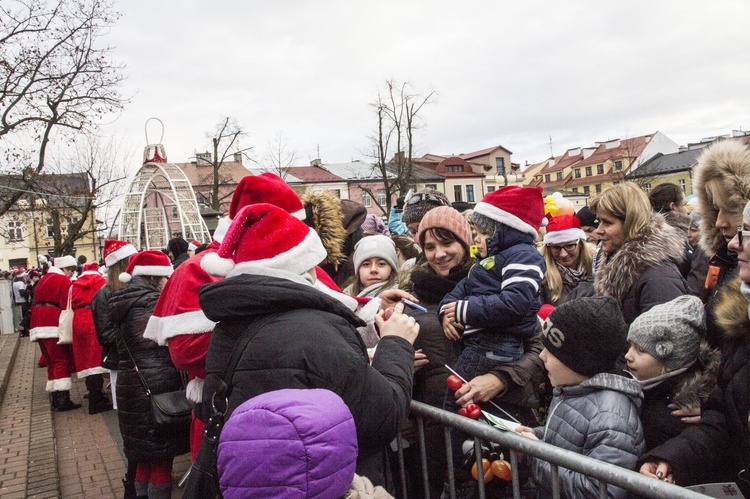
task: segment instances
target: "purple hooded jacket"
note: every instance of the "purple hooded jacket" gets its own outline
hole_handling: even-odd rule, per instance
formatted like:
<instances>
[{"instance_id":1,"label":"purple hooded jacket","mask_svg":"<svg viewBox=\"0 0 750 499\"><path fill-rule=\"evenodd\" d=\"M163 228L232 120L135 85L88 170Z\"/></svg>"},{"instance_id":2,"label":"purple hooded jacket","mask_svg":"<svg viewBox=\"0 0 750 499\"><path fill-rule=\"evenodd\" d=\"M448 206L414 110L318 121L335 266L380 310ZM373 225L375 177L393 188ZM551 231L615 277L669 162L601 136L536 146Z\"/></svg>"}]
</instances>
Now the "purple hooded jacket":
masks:
<instances>
[{"instance_id":1,"label":"purple hooded jacket","mask_svg":"<svg viewBox=\"0 0 750 499\"><path fill-rule=\"evenodd\" d=\"M358 450L355 425L351 413L340 397L331 391L320 389L284 389L263 394L246 401L235 410L222 429L218 449L217 464L221 490L225 499L252 497L317 498L331 498L344 497L354 478Z\"/></svg>"}]
</instances>

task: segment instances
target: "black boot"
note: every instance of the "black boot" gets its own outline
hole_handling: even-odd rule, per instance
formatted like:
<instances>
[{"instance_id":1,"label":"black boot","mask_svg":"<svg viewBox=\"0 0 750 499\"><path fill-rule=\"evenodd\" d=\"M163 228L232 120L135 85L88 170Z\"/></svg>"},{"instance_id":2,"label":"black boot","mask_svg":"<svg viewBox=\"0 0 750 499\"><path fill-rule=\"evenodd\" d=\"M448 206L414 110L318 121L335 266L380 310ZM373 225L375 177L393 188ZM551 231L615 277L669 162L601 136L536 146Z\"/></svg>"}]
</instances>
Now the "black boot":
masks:
<instances>
[{"instance_id":1,"label":"black boot","mask_svg":"<svg viewBox=\"0 0 750 499\"><path fill-rule=\"evenodd\" d=\"M130 481L124 478L122 481L124 488L124 499L136 499L137 497L136 492L135 485L134 481Z\"/></svg>"},{"instance_id":2,"label":"black boot","mask_svg":"<svg viewBox=\"0 0 750 499\"><path fill-rule=\"evenodd\" d=\"M107 398L103 391L99 390L89 390L89 407L88 411L90 415L91 415L112 410L113 407L111 403Z\"/></svg>"},{"instance_id":3,"label":"black boot","mask_svg":"<svg viewBox=\"0 0 750 499\"><path fill-rule=\"evenodd\" d=\"M68 390L53 392L53 396L55 397L55 410L59 412L63 412L80 408L82 404L77 404L73 402L70 398L70 394Z\"/></svg>"}]
</instances>

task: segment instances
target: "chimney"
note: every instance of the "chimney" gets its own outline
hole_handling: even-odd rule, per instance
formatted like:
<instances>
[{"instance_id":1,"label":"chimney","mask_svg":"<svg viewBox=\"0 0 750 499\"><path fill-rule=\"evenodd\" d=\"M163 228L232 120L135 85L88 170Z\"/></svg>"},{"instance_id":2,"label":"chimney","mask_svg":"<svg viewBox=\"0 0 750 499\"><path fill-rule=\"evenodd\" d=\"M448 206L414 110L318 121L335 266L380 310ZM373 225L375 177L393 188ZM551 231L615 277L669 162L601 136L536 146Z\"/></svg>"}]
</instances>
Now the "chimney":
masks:
<instances>
[{"instance_id":1,"label":"chimney","mask_svg":"<svg viewBox=\"0 0 750 499\"><path fill-rule=\"evenodd\" d=\"M199 165L210 165L211 163L211 153L209 152L206 152L202 153L196 153L196 164Z\"/></svg>"},{"instance_id":2,"label":"chimney","mask_svg":"<svg viewBox=\"0 0 750 499\"><path fill-rule=\"evenodd\" d=\"M310 166L321 167L322 167L322 161L320 158L316 158L316 159L311 160L310 164L312 165Z\"/></svg>"},{"instance_id":3,"label":"chimney","mask_svg":"<svg viewBox=\"0 0 750 499\"><path fill-rule=\"evenodd\" d=\"M242 153L238 152L235 152L233 155L233 160L234 162L242 164Z\"/></svg>"}]
</instances>

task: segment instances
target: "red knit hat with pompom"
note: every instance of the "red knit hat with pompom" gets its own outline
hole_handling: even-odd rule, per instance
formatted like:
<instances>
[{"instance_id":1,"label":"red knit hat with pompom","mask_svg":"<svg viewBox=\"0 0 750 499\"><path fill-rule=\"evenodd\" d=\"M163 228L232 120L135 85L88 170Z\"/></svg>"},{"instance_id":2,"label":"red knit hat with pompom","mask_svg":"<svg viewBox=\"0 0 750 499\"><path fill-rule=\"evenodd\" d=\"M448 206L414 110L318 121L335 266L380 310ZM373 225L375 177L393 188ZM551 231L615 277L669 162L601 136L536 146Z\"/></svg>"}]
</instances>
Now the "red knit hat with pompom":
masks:
<instances>
[{"instance_id":1,"label":"red knit hat with pompom","mask_svg":"<svg viewBox=\"0 0 750 499\"><path fill-rule=\"evenodd\" d=\"M172 275L173 271L172 264L169 259L162 251L154 250L150 250L140 252L130 258L127 270L119 275L119 281L126 283L136 276L157 276L167 277Z\"/></svg>"},{"instance_id":2,"label":"red knit hat with pompom","mask_svg":"<svg viewBox=\"0 0 750 499\"><path fill-rule=\"evenodd\" d=\"M234 192L229 209L229 218L233 220L242 207L254 204L267 203L280 207L300 220L305 220L305 212L303 204L297 195L285 181L279 176L269 172L258 175L249 175L241 179Z\"/></svg>"},{"instance_id":3,"label":"red knit hat with pompom","mask_svg":"<svg viewBox=\"0 0 750 499\"><path fill-rule=\"evenodd\" d=\"M544 238L544 244L560 244L573 242L580 239L585 240L587 235L581 228L580 220L574 215L566 215L557 216L552 218L546 227L546 232Z\"/></svg>"}]
</instances>

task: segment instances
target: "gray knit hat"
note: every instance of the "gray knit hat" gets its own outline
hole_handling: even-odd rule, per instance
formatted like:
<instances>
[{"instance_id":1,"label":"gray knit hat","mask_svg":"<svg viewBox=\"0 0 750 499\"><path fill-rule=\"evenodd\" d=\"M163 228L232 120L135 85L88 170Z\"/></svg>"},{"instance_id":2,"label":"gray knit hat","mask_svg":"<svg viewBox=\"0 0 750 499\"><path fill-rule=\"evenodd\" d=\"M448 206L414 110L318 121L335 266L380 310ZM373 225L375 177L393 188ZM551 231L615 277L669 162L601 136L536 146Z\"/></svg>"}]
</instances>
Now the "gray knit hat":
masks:
<instances>
[{"instance_id":1,"label":"gray knit hat","mask_svg":"<svg viewBox=\"0 0 750 499\"><path fill-rule=\"evenodd\" d=\"M429 210L439 206L450 206L450 202L444 193L427 187L412 194L410 198L406 200L402 216L402 220L404 224L408 225L415 222L419 222Z\"/></svg>"},{"instance_id":2,"label":"gray knit hat","mask_svg":"<svg viewBox=\"0 0 750 499\"><path fill-rule=\"evenodd\" d=\"M353 256L353 260L355 272L357 272L361 264L366 260L373 258L382 258L388 262L394 272L398 271L399 267L395 244L391 238L387 236L378 234L364 237L356 244Z\"/></svg>"},{"instance_id":3,"label":"gray knit hat","mask_svg":"<svg viewBox=\"0 0 750 499\"><path fill-rule=\"evenodd\" d=\"M567 367L582 375L590 377L613 369L619 356L626 350L627 325L624 320L619 302L611 296L600 296L596 297L586 297L564 303L551 312L543 324L543 334L542 341L546 349Z\"/></svg>"},{"instance_id":4,"label":"gray knit hat","mask_svg":"<svg viewBox=\"0 0 750 499\"><path fill-rule=\"evenodd\" d=\"M470 223L476 226L486 233L492 235L496 232L496 221L484 215L474 211L470 217Z\"/></svg>"},{"instance_id":5,"label":"gray knit hat","mask_svg":"<svg viewBox=\"0 0 750 499\"><path fill-rule=\"evenodd\" d=\"M627 339L638 345L642 349L664 364L669 370L675 370L690 365L698 357L701 338L705 336L706 326L704 307L700 299L691 295L683 295L669 302L655 306L635 319L631 325Z\"/></svg>"},{"instance_id":6,"label":"gray knit hat","mask_svg":"<svg viewBox=\"0 0 750 499\"><path fill-rule=\"evenodd\" d=\"M696 229L700 229L701 216L699 212L695 210L691 212L690 217L689 227L692 228Z\"/></svg>"}]
</instances>

